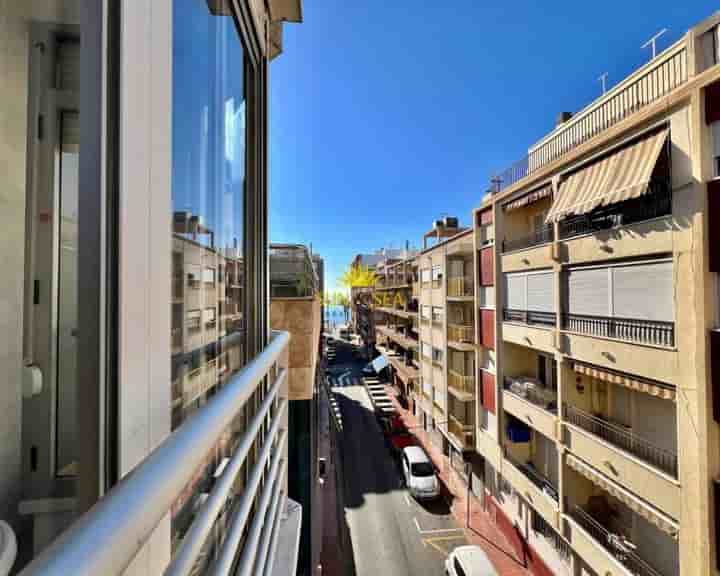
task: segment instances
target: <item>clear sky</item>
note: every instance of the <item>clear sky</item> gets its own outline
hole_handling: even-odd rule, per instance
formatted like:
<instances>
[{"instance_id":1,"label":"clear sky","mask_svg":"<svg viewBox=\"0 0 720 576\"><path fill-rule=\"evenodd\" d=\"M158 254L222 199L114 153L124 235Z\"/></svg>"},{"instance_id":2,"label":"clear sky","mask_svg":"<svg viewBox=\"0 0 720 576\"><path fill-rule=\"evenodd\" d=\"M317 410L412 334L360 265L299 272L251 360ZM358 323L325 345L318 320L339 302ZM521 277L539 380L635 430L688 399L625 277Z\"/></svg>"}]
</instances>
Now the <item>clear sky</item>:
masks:
<instances>
[{"instance_id":1,"label":"clear sky","mask_svg":"<svg viewBox=\"0 0 720 576\"><path fill-rule=\"evenodd\" d=\"M361 0L303 0L304 24L284 26L285 52L271 64L270 175L270 224L272 241L310 244L326 259L327 289L331 289L354 255L387 246L402 247L407 239L417 246L434 219L444 214L457 216L469 224L471 209L479 204L492 172L504 168L523 155L528 146L552 129L558 111L577 111L600 94L599 76L607 71L609 88L648 59L650 50L639 47L660 28L670 29L657 46L663 49L716 9L715 2L690 0L609 0L599 3L569 1L487 2L480 0Z\"/></svg>"}]
</instances>

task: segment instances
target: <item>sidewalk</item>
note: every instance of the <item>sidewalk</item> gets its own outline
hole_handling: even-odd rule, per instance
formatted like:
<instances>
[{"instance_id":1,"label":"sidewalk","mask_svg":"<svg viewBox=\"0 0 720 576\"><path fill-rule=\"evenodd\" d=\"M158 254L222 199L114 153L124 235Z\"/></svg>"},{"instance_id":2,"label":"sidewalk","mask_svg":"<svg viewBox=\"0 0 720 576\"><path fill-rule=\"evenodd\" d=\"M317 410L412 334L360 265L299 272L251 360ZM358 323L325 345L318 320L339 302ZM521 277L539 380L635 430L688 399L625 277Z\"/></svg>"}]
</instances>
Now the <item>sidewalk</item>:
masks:
<instances>
[{"instance_id":1,"label":"sidewalk","mask_svg":"<svg viewBox=\"0 0 720 576\"><path fill-rule=\"evenodd\" d=\"M465 531L468 542L479 546L485 551L501 576L525 576L531 574L517 550L508 540L493 521L489 514L483 510L476 496L470 495L470 522ZM436 445L431 442L428 433L422 429L419 420L408 410L404 409L397 399L397 392L389 383L386 388L398 414L407 428L413 433L428 454L438 470L441 482L445 485L451 502L451 512L460 526L466 527L467 511L467 486L451 466L449 460Z\"/></svg>"}]
</instances>

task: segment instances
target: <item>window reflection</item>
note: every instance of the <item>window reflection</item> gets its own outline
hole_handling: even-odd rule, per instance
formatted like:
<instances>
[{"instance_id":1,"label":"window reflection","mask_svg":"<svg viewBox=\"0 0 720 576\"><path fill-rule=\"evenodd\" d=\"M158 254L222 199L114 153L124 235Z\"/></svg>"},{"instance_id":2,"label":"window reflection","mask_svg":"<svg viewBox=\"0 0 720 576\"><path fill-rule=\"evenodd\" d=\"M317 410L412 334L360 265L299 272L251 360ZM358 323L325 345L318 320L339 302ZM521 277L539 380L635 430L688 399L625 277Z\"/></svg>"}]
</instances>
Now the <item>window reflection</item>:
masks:
<instances>
[{"instance_id":1,"label":"window reflection","mask_svg":"<svg viewBox=\"0 0 720 576\"><path fill-rule=\"evenodd\" d=\"M172 426L177 427L212 396L245 362L245 346L243 228L245 181L246 109L243 69L244 53L240 37L228 8L217 1L209 3L204 0L174 0L172 205L172 326L171 330ZM195 513L224 467L231 452L230 448L247 423L243 412L210 454L173 508L173 541L175 545L181 540ZM206 558L211 557L218 540L211 538L207 545ZM223 514L218 521L217 535L222 533Z\"/></svg>"}]
</instances>

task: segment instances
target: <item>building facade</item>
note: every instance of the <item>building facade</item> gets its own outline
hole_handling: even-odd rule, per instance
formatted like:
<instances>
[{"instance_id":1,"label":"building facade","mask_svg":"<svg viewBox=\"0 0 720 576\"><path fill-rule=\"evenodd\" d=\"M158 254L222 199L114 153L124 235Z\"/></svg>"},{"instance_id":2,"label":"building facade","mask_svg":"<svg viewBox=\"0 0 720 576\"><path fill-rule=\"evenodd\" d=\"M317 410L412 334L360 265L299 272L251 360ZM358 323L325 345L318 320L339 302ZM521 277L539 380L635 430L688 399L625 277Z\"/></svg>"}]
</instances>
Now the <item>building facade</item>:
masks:
<instances>
[{"instance_id":1,"label":"building facade","mask_svg":"<svg viewBox=\"0 0 720 576\"><path fill-rule=\"evenodd\" d=\"M167 568L174 573L240 570L293 571L300 529L300 510L287 496L288 333L271 334L267 242L267 81L271 60L282 52L282 23L302 21L300 1L144 0L124 1L48 0L4 4L0 9L0 164L4 165L0 220L4 233L0 253L4 272L0 284L0 518L12 528L18 544L13 570L29 573L160 574Z\"/></svg>"},{"instance_id":2,"label":"building facade","mask_svg":"<svg viewBox=\"0 0 720 576\"><path fill-rule=\"evenodd\" d=\"M713 386L712 364L720 357L712 345L719 311L713 254L717 254L715 220L718 143L718 15L689 30L681 39L574 116L564 115L553 131L529 149L527 158L495 180L493 189L474 213L476 333L481 343L476 353L478 388L476 450L484 459L483 499L520 547L527 546L530 564L538 574L688 575L717 573L718 456L717 388Z\"/></svg>"}]
</instances>

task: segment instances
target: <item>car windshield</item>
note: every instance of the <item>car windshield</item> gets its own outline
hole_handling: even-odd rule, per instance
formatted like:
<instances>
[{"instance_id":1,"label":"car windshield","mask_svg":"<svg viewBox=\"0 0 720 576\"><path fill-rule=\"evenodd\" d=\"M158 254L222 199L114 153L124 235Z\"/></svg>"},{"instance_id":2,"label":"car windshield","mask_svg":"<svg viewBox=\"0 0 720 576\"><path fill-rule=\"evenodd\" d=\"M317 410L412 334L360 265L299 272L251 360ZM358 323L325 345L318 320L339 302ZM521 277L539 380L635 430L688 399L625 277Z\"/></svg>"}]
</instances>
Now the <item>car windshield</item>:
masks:
<instances>
[{"instance_id":1,"label":"car windshield","mask_svg":"<svg viewBox=\"0 0 720 576\"><path fill-rule=\"evenodd\" d=\"M417 463L413 463L411 467L412 471L412 475L416 477L426 477L434 475L434 470L432 466L429 462L419 462Z\"/></svg>"}]
</instances>

